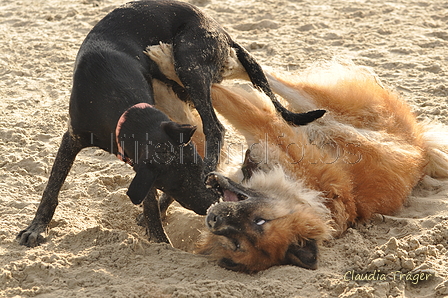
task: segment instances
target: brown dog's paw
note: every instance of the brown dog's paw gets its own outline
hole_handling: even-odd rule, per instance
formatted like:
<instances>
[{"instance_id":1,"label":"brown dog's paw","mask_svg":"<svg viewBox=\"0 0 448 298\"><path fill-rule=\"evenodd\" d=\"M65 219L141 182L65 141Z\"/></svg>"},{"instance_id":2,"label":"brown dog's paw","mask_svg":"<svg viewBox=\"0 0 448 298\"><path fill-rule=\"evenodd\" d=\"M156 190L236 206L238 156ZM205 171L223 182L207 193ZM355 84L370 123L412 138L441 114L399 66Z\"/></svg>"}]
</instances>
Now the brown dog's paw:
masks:
<instances>
[{"instance_id":1,"label":"brown dog's paw","mask_svg":"<svg viewBox=\"0 0 448 298\"><path fill-rule=\"evenodd\" d=\"M167 78L176 82L183 87L183 85L177 76L174 65L174 62L172 46L173 45L160 42L158 45L148 46L144 52L147 56L157 64L160 70Z\"/></svg>"}]
</instances>

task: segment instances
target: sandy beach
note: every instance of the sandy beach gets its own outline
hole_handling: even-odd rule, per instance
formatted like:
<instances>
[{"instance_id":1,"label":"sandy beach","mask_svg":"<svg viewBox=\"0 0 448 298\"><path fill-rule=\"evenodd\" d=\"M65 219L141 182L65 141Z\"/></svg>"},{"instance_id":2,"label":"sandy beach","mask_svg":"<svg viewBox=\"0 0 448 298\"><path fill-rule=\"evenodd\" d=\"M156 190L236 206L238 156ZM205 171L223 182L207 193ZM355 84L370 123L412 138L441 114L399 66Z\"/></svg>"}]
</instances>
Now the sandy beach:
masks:
<instances>
[{"instance_id":1,"label":"sandy beach","mask_svg":"<svg viewBox=\"0 0 448 298\"><path fill-rule=\"evenodd\" d=\"M378 216L367 222L348 229L341 237L327 241L322 245L319 268L313 271L291 266L279 266L251 275L229 271L204 257L191 253L199 234L205 227L203 218L178 206L171 207L164 225L174 246L148 242L143 228L136 225L135 217L143 210L140 206L134 206L125 193L134 175L130 167L109 153L91 147L79 154L59 196L60 202L50 226L47 243L35 248L25 248L15 241L15 236L31 222L46 184L61 138L67 127L69 101L74 61L80 45L91 28L109 12L127 1L121 0L50 0L12 1L0 0L0 149L3 156L0 160L0 297L262 297L342 297L346 298L389 297L448 297L448 181L426 178L425 187L417 186L401 211L393 216ZM338 58L349 59L357 64L371 67L386 85L396 90L409 102L419 119L433 119L448 126L448 2L437 0L337 0L333 1L315 0L190 0L222 24L232 37L252 53L259 63L272 69L298 74L318 62Z\"/></svg>"}]
</instances>

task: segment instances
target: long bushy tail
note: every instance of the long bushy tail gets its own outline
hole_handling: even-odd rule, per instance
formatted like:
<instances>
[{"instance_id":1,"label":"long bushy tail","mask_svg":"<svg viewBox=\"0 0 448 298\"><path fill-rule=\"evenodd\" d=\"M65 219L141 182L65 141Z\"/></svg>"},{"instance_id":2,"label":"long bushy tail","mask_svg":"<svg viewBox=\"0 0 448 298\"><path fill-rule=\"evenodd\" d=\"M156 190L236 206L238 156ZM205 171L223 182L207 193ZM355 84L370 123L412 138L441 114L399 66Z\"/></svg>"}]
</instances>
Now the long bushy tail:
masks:
<instances>
[{"instance_id":1,"label":"long bushy tail","mask_svg":"<svg viewBox=\"0 0 448 298\"><path fill-rule=\"evenodd\" d=\"M276 109L282 116L284 120L292 124L297 125L305 125L321 117L325 114L326 110L316 110L304 113L294 113L286 109L277 99L270 87L266 77L261 67L255 60L251 55L251 54L238 44L234 42L233 46L236 50L237 57L243 66L247 73L253 85L258 89L265 93L271 100L273 104Z\"/></svg>"},{"instance_id":2,"label":"long bushy tail","mask_svg":"<svg viewBox=\"0 0 448 298\"><path fill-rule=\"evenodd\" d=\"M422 123L424 131L423 136L425 142L427 153L428 163L425 169L425 173L430 176L434 178L448 178L448 127L442 124L426 121Z\"/></svg>"}]
</instances>

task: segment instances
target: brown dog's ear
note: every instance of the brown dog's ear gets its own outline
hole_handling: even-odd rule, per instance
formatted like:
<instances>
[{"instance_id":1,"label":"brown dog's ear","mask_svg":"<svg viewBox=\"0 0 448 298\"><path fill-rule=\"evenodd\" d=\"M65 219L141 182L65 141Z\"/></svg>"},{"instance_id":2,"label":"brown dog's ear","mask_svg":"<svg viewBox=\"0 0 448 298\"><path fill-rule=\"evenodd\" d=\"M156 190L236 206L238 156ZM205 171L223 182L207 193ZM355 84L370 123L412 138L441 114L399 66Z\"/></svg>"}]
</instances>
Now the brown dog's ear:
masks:
<instances>
[{"instance_id":1,"label":"brown dog's ear","mask_svg":"<svg viewBox=\"0 0 448 298\"><path fill-rule=\"evenodd\" d=\"M179 124L175 122L169 121L165 121L161 123L161 127L167 134L171 138L176 141L178 145L187 145L190 141L193 135L197 128L196 126L193 126L189 124Z\"/></svg>"},{"instance_id":2,"label":"brown dog's ear","mask_svg":"<svg viewBox=\"0 0 448 298\"><path fill-rule=\"evenodd\" d=\"M152 187L154 183L157 178L157 174L152 170L145 164L143 162L138 168L137 172L128 189L127 194L133 203L137 205L141 203L145 198L148 193Z\"/></svg>"},{"instance_id":3,"label":"brown dog's ear","mask_svg":"<svg viewBox=\"0 0 448 298\"><path fill-rule=\"evenodd\" d=\"M306 240L304 246L299 246L301 245L295 243L290 245L286 253L285 260L286 264L290 264L313 270L317 269L318 257L318 247L316 241L312 239Z\"/></svg>"},{"instance_id":4,"label":"brown dog's ear","mask_svg":"<svg viewBox=\"0 0 448 298\"><path fill-rule=\"evenodd\" d=\"M251 178L253 173L258 169L258 166L259 164L255 162L251 159L251 150L249 149L247 149L245 156L244 162L241 168L241 169L243 173L243 181L247 181Z\"/></svg>"},{"instance_id":5,"label":"brown dog's ear","mask_svg":"<svg viewBox=\"0 0 448 298\"><path fill-rule=\"evenodd\" d=\"M233 260L226 258L222 258L222 259L218 261L218 265L229 270L240 272L246 272L246 267L245 265L233 262Z\"/></svg>"}]
</instances>

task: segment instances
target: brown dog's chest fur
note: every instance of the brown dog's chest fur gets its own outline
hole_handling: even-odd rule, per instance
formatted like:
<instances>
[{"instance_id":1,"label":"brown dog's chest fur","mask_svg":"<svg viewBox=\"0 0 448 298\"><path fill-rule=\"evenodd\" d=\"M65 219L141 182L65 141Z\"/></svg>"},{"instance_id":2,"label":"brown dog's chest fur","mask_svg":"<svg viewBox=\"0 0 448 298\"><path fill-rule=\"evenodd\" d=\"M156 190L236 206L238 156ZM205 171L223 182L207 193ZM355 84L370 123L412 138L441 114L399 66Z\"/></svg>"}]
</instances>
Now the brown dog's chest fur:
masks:
<instances>
[{"instance_id":1,"label":"brown dog's chest fur","mask_svg":"<svg viewBox=\"0 0 448 298\"><path fill-rule=\"evenodd\" d=\"M374 213L390 214L398 210L415 185L424 174L423 170L426 165L424 145L422 139L422 129L408 107L396 94L385 89L373 80L358 80L351 72L352 78L342 78L337 90L329 86L303 82L295 84L283 79L282 83L308 95L317 106L330 111L327 118L306 127L295 128L287 124L276 116L275 112L250 94L240 95L220 86L215 85L213 89L214 107L254 142L266 139L271 151L275 151L276 159L273 163L279 163L287 173L296 179L303 180L308 187L323 192L328 199L326 204L332 212L336 230L341 232L357 220L369 219ZM234 111L245 111L244 116L237 115ZM278 142L280 135L282 142ZM359 74L365 78L365 74Z\"/></svg>"}]
</instances>

